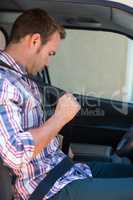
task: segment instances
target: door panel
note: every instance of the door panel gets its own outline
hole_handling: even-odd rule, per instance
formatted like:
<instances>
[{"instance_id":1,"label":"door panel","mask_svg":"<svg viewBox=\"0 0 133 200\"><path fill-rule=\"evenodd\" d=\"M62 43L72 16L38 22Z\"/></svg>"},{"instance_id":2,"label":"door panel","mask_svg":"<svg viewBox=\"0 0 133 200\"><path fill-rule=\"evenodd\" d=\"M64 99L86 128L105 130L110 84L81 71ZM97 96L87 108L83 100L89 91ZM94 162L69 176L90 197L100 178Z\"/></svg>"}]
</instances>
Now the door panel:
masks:
<instances>
[{"instance_id":1,"label":"door panel","mask_svg":"<svg viewBox=\"0 0 133 200\"><path fill-rule=\"evenodd\" d=\"M115 148L115 147L122 136L132 125L133 123L133 106L132 104L109 100L96 98L93 97L74 94L81 106L81 109L77 116L62 129L60 133L64 136L64 143L63 148L66 153L70 142L78 143L99 144L106 145L110 145ZM50 86L45 90L45 94L47 99L47 103L50 105L47 108L47 112L49 112L50 114L49 117L54 111L57 101L58 98L66 92L61 89L57 88ZM50 113L49 111L49 109L51 110Z\"/></svg>"}]
</instances>

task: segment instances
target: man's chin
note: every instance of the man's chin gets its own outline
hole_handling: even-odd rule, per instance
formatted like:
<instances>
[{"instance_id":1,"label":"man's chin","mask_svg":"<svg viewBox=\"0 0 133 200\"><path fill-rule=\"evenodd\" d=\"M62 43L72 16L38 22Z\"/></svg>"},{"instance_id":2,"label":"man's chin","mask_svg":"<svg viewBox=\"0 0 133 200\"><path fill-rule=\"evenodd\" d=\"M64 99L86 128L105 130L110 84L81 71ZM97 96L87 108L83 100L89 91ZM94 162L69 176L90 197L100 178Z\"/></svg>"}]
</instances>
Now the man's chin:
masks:
<instances>
[{"instance_id":1,"label":"man's chin","mask_svg":"<svg viewBox=\"0 0 133 200\"><path fill-rule=\"evenodd\" d=\"M31 72L31 75L36 76L37 74L37 73L41 72L46 68L49 66L44 65L44 67L40 67L40 69L35 70Z\"/></svg>"},{"instance_id":2,"label":"man's chin","mask_svg":"<svg viewBox=\"0 0 133 200\"><path fill-rule=\"evenodd\" d=\"M44 65L43 69L48 68L48 65Z\"/></svg>"}]
</instances>

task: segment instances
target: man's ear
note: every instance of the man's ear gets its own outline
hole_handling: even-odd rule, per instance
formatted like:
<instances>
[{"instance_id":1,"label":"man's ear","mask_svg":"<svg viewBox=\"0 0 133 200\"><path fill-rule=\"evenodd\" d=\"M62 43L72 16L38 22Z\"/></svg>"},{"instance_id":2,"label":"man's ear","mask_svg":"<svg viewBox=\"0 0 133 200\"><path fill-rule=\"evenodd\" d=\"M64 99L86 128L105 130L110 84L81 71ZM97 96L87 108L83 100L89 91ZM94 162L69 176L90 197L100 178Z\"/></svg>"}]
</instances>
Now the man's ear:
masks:
<instances>
[{"instance_id":1,"label":"man's ear","mask_svg":"<svg viewBox=\"0 0 133 200\"><path fill-rule=\"evenodd\" d=\"M36 34L31 35L29 42L30 48L31 48L36 51L38 51L39 47L40 49L41 43L41 37L39 33L34 33Z\"/></svg>"}]
</instances>

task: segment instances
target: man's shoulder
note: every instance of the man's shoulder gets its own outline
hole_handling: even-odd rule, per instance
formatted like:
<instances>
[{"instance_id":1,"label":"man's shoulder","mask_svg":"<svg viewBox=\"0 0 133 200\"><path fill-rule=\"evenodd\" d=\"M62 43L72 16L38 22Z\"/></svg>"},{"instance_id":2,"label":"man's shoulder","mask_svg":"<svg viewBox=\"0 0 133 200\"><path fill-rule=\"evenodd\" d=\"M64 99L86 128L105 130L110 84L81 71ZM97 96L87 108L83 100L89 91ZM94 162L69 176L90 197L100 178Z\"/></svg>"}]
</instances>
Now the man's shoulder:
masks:
<instances>
[{"instance_id":1,"label":"man's shoulder","mask_svg":"<svg viewBox=\"0 0 133 200\"><path fill-rule=\"evenodd\" d=\"M12 83L12 81L5 76L5 78L0 72L0 104L4 104L3 105L7 102L11 101L13 102L17 102L18 105L21 105L23 102L23 97L18 87L16 87L16 85Z\"/></svg>"},{"instance_id":2,"label":"man's shoulder","mask_svg":"<svg viewBox=\"0 0 133 200\"><path fill-rule=\"evenodd\" d=\"M9 84L11 84L15 85L15 84L18 80L17 75L10 70L5 67L4 68L1 64L0 67L0 82L5 81L3 80L8 80Z\"/></svg>"},{"instance_id":3,"label":"man's shoulder","mask_svg":"<svg viewBox=\"0 0 133 200\"><path fill-rule=\"evenodd\" d=\"M11 91L15 89L16 90L17 90L16 83L16 78L13 74L9 72L10 71L3 68L0 66L0 91L5 90L9 91L10 90Z\"/></svg>"}]
</instances>

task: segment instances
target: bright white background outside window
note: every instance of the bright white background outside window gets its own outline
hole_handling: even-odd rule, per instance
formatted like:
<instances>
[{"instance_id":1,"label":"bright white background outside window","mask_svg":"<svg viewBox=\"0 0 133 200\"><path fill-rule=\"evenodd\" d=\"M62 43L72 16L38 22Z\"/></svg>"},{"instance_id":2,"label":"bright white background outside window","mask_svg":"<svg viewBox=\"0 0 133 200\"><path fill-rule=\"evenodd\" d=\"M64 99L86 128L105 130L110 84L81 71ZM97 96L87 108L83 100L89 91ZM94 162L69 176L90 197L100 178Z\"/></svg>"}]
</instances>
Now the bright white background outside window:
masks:
<instances>
[{"instance_id":1,"label":"bright white background outside window","mask_svg":"<svg viewBox=\"0 0 133 200\"><path fill-rule=\"evenodd\" d=\"M124 36L115 33L95 31L73 30L67 30L67 35L66 39L62 42L61 46L57 54L52 60L50 67L50 74L53 85L74 93L111 99L123 101L132 101L133 99L133 55L133 42Z\"/></svg>"}]
</instances>

